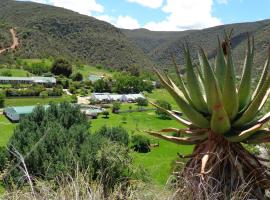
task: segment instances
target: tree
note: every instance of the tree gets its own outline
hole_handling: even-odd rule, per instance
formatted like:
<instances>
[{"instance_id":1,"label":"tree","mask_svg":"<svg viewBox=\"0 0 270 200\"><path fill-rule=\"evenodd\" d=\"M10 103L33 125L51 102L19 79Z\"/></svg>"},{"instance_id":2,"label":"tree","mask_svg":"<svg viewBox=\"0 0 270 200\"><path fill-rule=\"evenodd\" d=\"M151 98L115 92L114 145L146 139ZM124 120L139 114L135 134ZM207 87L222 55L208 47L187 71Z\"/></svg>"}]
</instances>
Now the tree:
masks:
<instances>
[{"instance_id":1,"label":"tree","mask_svg":"<svg viewBox=\"0 0 270 200\"><path fill-rule=\"evenodd\" d=\"M71 77L73 81L82 81L83 79L83 75L79 72L76 73L71 76Z\"/></svg>"},{"instance_id":2,"label":"tree","mask_svg":"<svg viewBox=\"0 0 270 200\"><path fill-rule=\"evenodd\" d=\"M42 98L48 98L48 96L49 96L47 91L43 91L38 95Z\"/></svg>"},{"instance_id":3,"label":"tree","mask_svg":"<svg viewBox=\"0 0 270 200\"><path fill-rule=\"evenodd\" d=\"M2 72L1 75L4 76L11 77L12 75L11 71L10 70L6 70Z\"/></svg>"},{"instance_id":4,"label":"tree","mask_svg":"<svg viewBox=\"0 0 270 200\"><path fill-rule=\"evenodd\" d=\"M136 101L139 107L140 106L148 106L148 103L147 99L143 98L138 98Z\"/></svg>"},{"instance_id":5,"label":"tree","mask_svg":"<svg viewBox=\"0 0 270 200\"><path fill-rule=\"evenodd\" d=\"M176 176L189 180L190 188L202 195L201 199L206 199L213 194L217 194L216 199L230 199L237 191L245 195L241 198L254 199L268 199L265 195L266 190L270 188L270 181L269 168L262 163L260 159L244 148L242 143L251 144L262 144L270 141L270 133L269 129L262 126L270 120L269 113L262 117L260 112L267 99L270 82L269 67L270 69L270 46L267 60L259 82L254 92L251 87L254 55L254 41L249 39L247 47L245 63L243 69L242 77L238 87L236 84L236 79L231 48L231 42L227 34L224 41L218 45L215 65L213 68L202 48L200 51L199 58L200 64L196 71L191 58L190 53L188 48L184 49L186 76L184 77L180 76L179 70L174 58L174 62L178 75L179 83L179 88L169 79L164 77L156 70L157 75L163 85L170 93L185 116L185 119L167 109L159 108L169 114L186 128L182 129L178 129L170 128L164 129L160 132L150 131L146 131L151 135L180 144L189 145L195 145L194 150L183 171ZM185 137L178 137L168 136L169 132L178 132L185 135ZM183 96L178 94L181 88ZM200 75L196 75L197 71ZM166 131L166 135L162 133Z\"/></svg>"},{"instance_id":6,"label":"tree","mask_svg":"<svg viewBox=\"0 0 270 200\"><path fill-rule=\"evenodd\" d=\"M60 59L56 59L52 65L51 70L52 73L56 75L64 75L65 77L69 77L72 73L72 67L70 63L66 60L62 58L58 58Z\"/></svg>"},{"instance_id":7,"label":"tree","mask_svg":"<svg viewBox=\"0 0 270 200\"><path fill-rule=\"evenodd\" d=\"M11 151L16 149L21 155L27 155L31 151L31 156L25 157L25 162L29 171L31 172L31 175L49 180L67 173L72 173L75 162L78 164L82 170L86 170L89 166L94 165L89 157L91 151L91 153L97 152L96 146L98 145L97 140L93 139L93 135L89 133L89 124L87 118L80 110L78 106L74 106L68 103L60 103L59 105L55 104L51 104L49 108L46 109L41 106L37 106L32 113L22 118L20 123L15 130L7 146ZM12 170L7 178L6 176L5 182L8 184L10 180L20 184L22 172L19 168L21 164ZM9 151L8 159L11 165L16 166L20 161ZM92 142L94 140L94 145Z\"/></svg>"},{"instance_id":8,"label":"tree","mask_svg":"<svg viewBox=\"0 0 270 200\"><path fill-rule=\"evenodd\" d=\"M119 102L113 102L112 109L112 113L117 113L120 109L121 103Z\"/></svg>"},{"instance_id":9,"label":"tree","mask_svg":"<svg viewBox=\"0 0 270 200\"><path fill-rule=\"evenodd\" d=\"M156 103L158 107L156 110L156 114L157 114L159 118L164 119L170 119L170 114L169 116L165 110L164 112L164 108L166 110L170 110L172 109L171 104L164 100L158 100Z\"/></svg>"},{"instance_id":10,"label":"tree","mask_svg":"<svg viewBox=\"0 0 270 200\"><path fill-rule=\"evenodd\" d=\"M5 105L5 97L4 93L0 91L0 108L3 108Z\"/></svg>"},{"instance_id":11,"label":"tree","mask_svg":"<svg viewBox=\"0 0 270 200\"><path fill-rule=\"evenodd\" d=\"M103 93L106 92L111 92L111 86L109 82L109 81L102 79L100 79L98 80L93 83L94 91L97 92Z\"/></svg>"},{"instance_id":12,"label":"tree","mask_svg":"<svg viewBox=\"0 0 270 200\"><path fill-rule=\"evenodd\" d=\"M110 113L106 110L101 113L106 117L104 118L108 118L109 114Z\"/></svg>"},{"instance_id":13,"label":"tree","mask_svg":"<svg viewBox=\"0 0 270 200\"><path fill-rule=\"evenodd\" d=\"M96 133L97 134L108 139L112 141L117 142L123 145L127 146L129 143L129 136L127 131L122 127L111 127L103 126L103 127L99 129Z\"/></svg>"},{"instance_id":14,"label":"tree","mask_svg":"<svg viewBox=\"0 0 270 200\"><path fill-rule=\"evenodd\" d=\"M145 137L147 136L139 135L134 135L133 137L132 135L131 143L131 145L132 143L131 148L135 149L133 150L141 153L146 153L151 151L150 146L150 142L149 138Z\"/></svg>"}]
</instances>

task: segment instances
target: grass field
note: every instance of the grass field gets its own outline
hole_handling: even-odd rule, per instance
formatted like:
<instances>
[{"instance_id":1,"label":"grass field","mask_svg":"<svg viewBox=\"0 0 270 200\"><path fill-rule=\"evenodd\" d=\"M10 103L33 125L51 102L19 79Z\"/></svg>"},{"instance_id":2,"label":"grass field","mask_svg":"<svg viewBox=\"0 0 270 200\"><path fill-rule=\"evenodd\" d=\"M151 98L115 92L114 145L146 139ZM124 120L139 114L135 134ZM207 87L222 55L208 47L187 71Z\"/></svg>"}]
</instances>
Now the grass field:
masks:
<instances>
[{"instance_id":1,"label":"grass field","mask_svg":"<svg viewBox=\"0 0 270 200\"><path fill-rule=\"evenodd\" d=\"M63 95L62 97L58 97L44 98L34 97L36 98L7 98L5 101L5 106L24 106L39 105L37 104L43 105L47 104L51 102L58 103L65 101L71 101L71 97L67 95Z\"/></svg>"},{"instance_id":2,"label":"grass field","mask_svg":"<svg viewBox=\"0 0 270 200\"><path fill-rule=\"evenodd\" d=\"M151 143L159 143L159 147L152 148L151 152L145 154L143 153L138 153L134 152L133 155L135 165L144 167L149 173L152 178L154 183L164 185L166 182L172 171L173 163L177 157L177 152L184 154L190 154L194 146L188 146L178 145L162 140L157 139L153 137L149 136L151 140ZM101 114L97 119L91 120L91 132L94 132L104 125L111 126L121 126L127 129L130 135L137 134L143 134L148 135L142 130L159 130L166 127L172 127L181 128L180 124L173 120L162 120L157 117L154 111L146 111L144 112L140 112L116 114L110 112L109 119L104 119ZM6 99L6 106L21 106L42 104L47 104L50 102L60 102L66 100L70 101L70 96L64 96L60 98L49 98L45 99L39 98L26 98ZM13 132L13 130L16 125L11 123L2 115L0 117L0 127L1 133L0 142L0 146L5 146ZM159 90L147 95L151 98L156 99L165 99L173 105L175 105L174 101L169 96L165 90ZM121 109L128 110L130 106L134 109L138 108L136 104L122 104Z\"/></svg>"},{"instance_id":3,"label":"grass field","mask_svg":"<svg viewBox=\"0 0 270 200\"><path fill-rule=\"evenodd\" d=\"M73 70L74 68L74 72L80 72L83 76L85 80L88 79L88 78L90 74L101 75L111 76L112 74L109 72L103 69L99 69L93 66L85 65L84 67L80 68L75 68L74 66Z\"/></svg>"},{"instance_id":4,"label":"grass field","mask_svg":"<svg viewBox=\"0 0 270 200\"><path fill-rule=\"evenodd\" d=\"M18 76L16 77L28 77L26 76L30 73L25 70L21 69L12 69L0 68L0 77L2 73L6 71L10 71L12 76L14 77Z\"/></svg>"},{"instance_id":5,"label":"grass field","mask_svg":"<svg viewBox=\"0 0 270 200\"><path fill-rule=\"evenodd\" d=\"M165 184L172 171L172 164L177 157L177 152L183 154L187 154L192 152L193 146L188 146L178 145L162 140L157 139L153 137L150 137L152 143L159 143L161 146L153 148L151 152L146 154L142 153L133 153L134 161L137 166L142 166L148 170L154 182L161 185ZM92 120L91 125L91 131L93 132L98 129L103 125L112 126L121 126L125 128L129 131L130 135L135 134L146 134L140 131L143 130L159 130L166 127L171 127L182 128L176 121L172 120L162 120L157 117L154 111L145 111L147 112L126 113L118 114L114 114L110 113L110 119L104 119L100 115L98 119ZM136 105L131 106L134 108Z\"/></svg>"},{"instance_id":6,"label":"grass field","mask_svg":"<svg viewBox=\"0 0 270 200\"><path fill-rule=\"evenodd\" d=\"M1 129L0 134L0 146L5 146L7 143L9 139L13 132L14 127L15 129L16 124L12 124L4 115L0 115L0 131Z\"/></svg>"}]
</instances>

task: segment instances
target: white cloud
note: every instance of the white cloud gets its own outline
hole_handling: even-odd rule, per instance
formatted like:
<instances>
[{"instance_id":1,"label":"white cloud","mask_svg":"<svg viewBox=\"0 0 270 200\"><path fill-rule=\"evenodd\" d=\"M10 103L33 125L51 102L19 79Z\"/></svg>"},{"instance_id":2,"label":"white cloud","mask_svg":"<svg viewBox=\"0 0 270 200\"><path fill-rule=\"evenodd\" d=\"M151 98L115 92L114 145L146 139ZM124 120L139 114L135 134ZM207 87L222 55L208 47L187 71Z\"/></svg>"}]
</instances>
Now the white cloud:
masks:
<instances>
[{"instance_id":1,"label":"white cloud","mask_svg":"<svg viewBox=\"0 0 270 200\"><path fill-rule=\"evenodd\" d=\"M211 11L212 13L213 0L167 0L166 5L162 9L162 11L168 14L165 20L157 22L150 22L145 25L145 28L152 30L161 31L175 31L191 29L200 29L213 26L223 24L217 17L212 16Z\"/></svg>"},{"instance_id":2,"label":"white cloud","mask_svg":"<svg viewBox=\"0 0 270 200\"><path fill-rule=\"evenodd\" d=\"M163 0L126 0L129 2L133 3L137 3L143 6L155 9L158 8L160 8L162 6L163 2Z\"/></svg>"},{"instance_id":3,"label":"white cloud","mask_svg":"<svg viewBox=\"0 0 270 200\"><path fill-rule=\"evenodd\" d=\"M222 4L228 4L228 0L217 0L217 3Z\"/></svg>"},{"instance_id":4,"label":"white cloud","mask_svg":"<svg viewBox=\"0 0 270 200\"><path fill-rule=\"evenodd\" d=\"M129 16L119 16L117 19L116 24L115 22L116 27L130 29L136 29L140 28L140 26L139 22L135 19Z\"/></svg>"},{"instance_id":5,"label":"white cloud","mask_svg":"<svg viewBox=\"0 0 270 200\"><path fill-rule=\"evenodd\" d=\"M62 7L68 9L81 13L81 14L90 15L93 13L91 12L98 12L102 13L104 11L104 7L100 4L97 3L96 0L75 0L77 1L71 0L30 0L39 3L50 4L54 6Z\"/></svg>"},{"instance_id":6,"label":"white cloud","mask_svg":"<svg viewBox=\"0 0 270 200\"><path fill-rule=\"evenodd\" d=\"M99 15L101 16L96 16L94 17L100 20L105 21L112 24L117 27L119 28L132 29L137 29L141 27L138 21L130 16L121 16L115 17L107 15Z\"/></svg>"}]
</instances>

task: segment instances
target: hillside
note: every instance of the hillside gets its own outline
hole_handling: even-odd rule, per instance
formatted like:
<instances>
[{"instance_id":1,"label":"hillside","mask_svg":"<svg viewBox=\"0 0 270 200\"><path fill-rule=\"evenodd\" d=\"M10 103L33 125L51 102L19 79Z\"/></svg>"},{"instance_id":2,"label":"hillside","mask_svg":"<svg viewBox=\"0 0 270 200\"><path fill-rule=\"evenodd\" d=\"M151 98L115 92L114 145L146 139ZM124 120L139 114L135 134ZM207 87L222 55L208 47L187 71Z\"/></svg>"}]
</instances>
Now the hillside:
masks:
<instances>
[{"instance_id":1,"label":"hillside","mask_svg":"<svg viewBox=\"0 0 270 200\"><path fill-rule=\"evenodd\" d=\"M215 50L217 43L217 35L222 36L224 32L224 30L229 31L233 28L232 46L233 46L235 56L236 64L243 63L244 50L246 46L247 32L255 36L256 52L256 56L255 63L259 66L263 64L266 57L267 45L270 41L270 20L265 20L261 21L248 23L243 23L219 26L201 30L193 30L178 32L155 32L144 29L130 30L123 30L127 37L139 47L148 55L152 58L155 63L161 66L166 67L171 66L171 53L177 55L178 61L183 64L182 47L187 41L191 49L192 55L195 59L197 52L199 46L203 47L207 51L210 58L215 57Z\"/></svg>"},{"instance_id":2,"label":"hillside","mask_svg":"<svg viewBox=\"0 0 270 200\"><path fill-rule=\"evenodd\" d=\"M130 42L120 30L105 22L64 9L35 3L14 1L12 0L0 0L0 46L7 47L11 42L11 36L9 32L9 27L15 27L20 41L20 47L14 55L23 58L44 58L52 56L55 57L62 56L74 60L78 59L86 63L94 65L99 64L119 70L131 68L149 67L152 64L149 58L138 48Z\"/></svg>"}]
</instances>

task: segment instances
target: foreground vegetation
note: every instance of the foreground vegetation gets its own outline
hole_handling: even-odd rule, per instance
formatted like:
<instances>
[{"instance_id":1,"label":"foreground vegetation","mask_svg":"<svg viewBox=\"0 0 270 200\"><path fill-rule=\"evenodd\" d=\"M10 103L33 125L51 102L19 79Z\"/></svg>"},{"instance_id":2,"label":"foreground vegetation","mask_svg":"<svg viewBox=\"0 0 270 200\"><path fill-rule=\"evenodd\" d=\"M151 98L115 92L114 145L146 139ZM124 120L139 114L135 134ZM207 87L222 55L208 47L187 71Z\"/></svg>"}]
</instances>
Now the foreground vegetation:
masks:
<instances>
[{"instance_id":1,"label":"foreground vegetation","mask_svg":"<svg viewBox=\"0 0 270 200\"><path fill-rule=\"evenodd\" d=\"M147 131L150 135L180 144L195 145L194 151L189 157L184 169L178 173L178 179L183 178L189 181L189 185L196 192L203 193L203 199L206 199L213 194L217 194L216 199L231 199L234 194L241 190L245 193L245 198L267 199L266 192L270 187L270 171L269 167L261 162L263 159L249 152L242 144L260 144L270 142L269 129L263 127L270 119L270 112L263 116L260 113L267 100L269 95L270 79L270 47L264 69L256 89L252 92L251 84L254 55L254 41L249 38L245 61L241 80L238 86L236 83L235 70L232 56L230 36L225 35L224 41L218 44L216 61L214 67L211 66L203 49L200 50L199 58L200 64L195 72L188 47L184 51L186 71L185 77L181 76L175 60L174 61L179 80L179 88L168 76L164 77L156 69L156 72L161 82L175 100L187 119L170 110L156 106L187 127L187 129L169 128L162 129L158 132L154 131ZM168 136L168 133L175 133L176 131L181 136ZM179 187L182 187L181 180Z\"/></svg>"}]
</instances>

